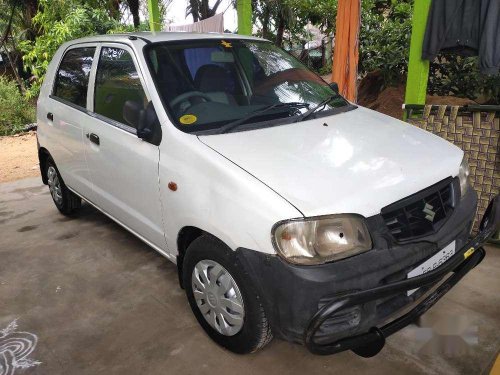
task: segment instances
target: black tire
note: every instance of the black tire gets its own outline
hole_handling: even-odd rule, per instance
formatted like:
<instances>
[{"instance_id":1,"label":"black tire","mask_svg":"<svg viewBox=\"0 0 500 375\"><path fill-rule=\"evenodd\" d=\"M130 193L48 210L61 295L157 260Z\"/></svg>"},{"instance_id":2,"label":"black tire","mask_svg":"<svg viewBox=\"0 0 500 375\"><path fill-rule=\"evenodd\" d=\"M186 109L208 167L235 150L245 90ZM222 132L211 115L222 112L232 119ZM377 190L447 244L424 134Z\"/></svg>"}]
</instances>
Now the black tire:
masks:
<instances>
[{"instance_id":1,"label":"black tire","mask_svg":"<svg viewBox=\"0 0 500 375\"><path fill-rule=\"evenodd\" d=\"M187 249L183 265L183 282L189 303L196 318L205 331L215 342L234 353L241 354L252 353L262 348L270 342L273 337L261 300L250 279L232 251L221 241L209 235L203 235L194 240ZM201 260L215 261L227 270L236 283L243 299L244 309L244 317L242 329L233 336L226 336L220 333L208 323L199 309L193 294L192 274L195 266Z\"/></svg>"},{"instance_id":2,"label":"black tire","mask_svg":"<svg viewBox=\"0 0 500 375\"><path fill-rule=\"evenodd\" d=\"M45 169L44 173L48 181L50 177L49 172L53 167L57 176L60 186L61 195L62 199L58 201L55 199L53 194L51 194L54 203L59 211L64 215L68 216L72 214L81 207L82 202L80 197L76 195L67 188L52 158L49 156L45 164Z\"/></svg>"}]
</instances>

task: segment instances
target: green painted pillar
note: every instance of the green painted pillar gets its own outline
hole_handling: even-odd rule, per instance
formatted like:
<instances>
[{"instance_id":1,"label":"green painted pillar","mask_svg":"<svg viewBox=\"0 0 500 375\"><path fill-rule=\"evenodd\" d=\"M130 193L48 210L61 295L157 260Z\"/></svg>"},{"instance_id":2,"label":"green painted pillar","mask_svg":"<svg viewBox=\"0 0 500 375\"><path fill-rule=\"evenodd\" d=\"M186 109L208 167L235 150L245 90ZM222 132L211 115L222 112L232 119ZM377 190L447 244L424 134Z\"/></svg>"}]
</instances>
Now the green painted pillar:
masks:
<instances>
[{"instance_id":1,"label":"green painted pillar","mask_svg":"<svg viewBox=\"0 0 500 375\"><path fill-rule=\"evenodd\" d=\"M162 25L161 26L160 12L158 2L158 0L148 0L149 21L150 27L150 31L161 31Z\"/></svg>"},{"instance_id":2,"label":"green painted pillar","mask_svg":"<svg viewBox=\"0 0 500 375\"><path fill-rule=\"evenodd\" d=\"M408 73L405 96L405 104L425 104L429 71L429 60L421 60L423 42L431 0L415 0L414 5L412 23L412 30L409 57Z\"/></svg>"},{"instance_id":3,"label":"green painted pillar","mask_svg":"<svg viewBox=\"0 0 500 375\"><path fill-rule=\"evenodd\" d=\"M237 5L238 27L238 33L244 35L252 35L252 7L251 0L237 0Z\"/></svg>"}]
</instances>

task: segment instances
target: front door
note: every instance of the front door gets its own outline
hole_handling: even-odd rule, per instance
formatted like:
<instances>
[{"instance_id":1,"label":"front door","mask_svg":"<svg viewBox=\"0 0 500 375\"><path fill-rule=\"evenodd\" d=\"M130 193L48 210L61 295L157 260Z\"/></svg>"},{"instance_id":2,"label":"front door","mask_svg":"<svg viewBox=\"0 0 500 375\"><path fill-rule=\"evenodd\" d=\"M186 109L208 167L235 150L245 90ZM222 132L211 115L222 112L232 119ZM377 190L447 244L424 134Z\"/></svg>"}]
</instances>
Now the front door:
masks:
<instances>
[{"instance_id":1,"label":"front door","mask_svg":"<svg viewBox=\"0 0 500 375\"><path fill-rule=\"evenodd\" d=\"M123 119L123 105L128 100L135 101L145 108L149 100L141 75L132 50L121 44L102 44L98 53L97 67L91 74L90 88L93 94L90 115L85 125L85 145L87 160L94 189L90 199L94 204L163 252L166 252L166 244L162 227L161 205L160 201L158 176L159 148L138 138L135 129Z\"/></svg>"}]
</instances>

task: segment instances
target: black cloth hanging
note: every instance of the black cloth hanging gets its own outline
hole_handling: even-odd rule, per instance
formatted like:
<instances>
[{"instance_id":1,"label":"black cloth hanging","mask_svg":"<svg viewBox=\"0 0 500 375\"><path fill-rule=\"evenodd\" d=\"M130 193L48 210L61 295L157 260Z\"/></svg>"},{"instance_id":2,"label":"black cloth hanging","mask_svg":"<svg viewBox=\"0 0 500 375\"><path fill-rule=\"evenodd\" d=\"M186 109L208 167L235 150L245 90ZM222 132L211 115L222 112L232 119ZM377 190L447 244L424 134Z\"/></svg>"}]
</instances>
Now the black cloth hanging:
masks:
<instances>
[{"instance_id":1,"label":"black cloth hanging","mask_svg":"<svg viewBox=\"0 0 500 375\"><path fill-rule=\"evenodd\" d=\"M479 56L479 67L482 74L498 74L500 66L500 0L432 0L431 7L429 13L423 45L422 59L433 60L440 51L446 51L466 56Z\"/></svg>"}]
</instances>

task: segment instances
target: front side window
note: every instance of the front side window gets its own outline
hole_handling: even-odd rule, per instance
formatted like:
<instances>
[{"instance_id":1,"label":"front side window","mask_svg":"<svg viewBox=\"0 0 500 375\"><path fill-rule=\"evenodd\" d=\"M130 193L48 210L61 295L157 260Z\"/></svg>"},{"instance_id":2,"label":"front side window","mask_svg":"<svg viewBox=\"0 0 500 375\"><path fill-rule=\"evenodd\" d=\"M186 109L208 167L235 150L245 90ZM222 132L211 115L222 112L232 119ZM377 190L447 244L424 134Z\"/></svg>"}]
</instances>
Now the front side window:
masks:
<instances>
[{"instance_id":1,"label":"front side window","mask_svg":"<svg viewBox=\"0 0 500 375\"><path fill-rule=\"evenodd\" d=\"M146 58L160 95L175 125L185 132L206 134L271 126L302 120L301 116L313 108L314 117L331 114L339 107L347 108L350 104L334 91L327 83L296 59L271 43L263 41L224 39L155 43L145 49Z\"/></svg>"},{"instance_id":2,"label":"front side window","mask_svg":"<svg viewBox=\"0 0 500 375\"><path fill-rule=\"evenodd\" d=\"M102 47L97 69L94 100L94 112L107 118L130 126L123 117L123 108L126 101L130 100L137 102L144 110L147 104L147 99L132 57L129 52L121 48L107 47Z\"/></svg>"},{"instance_id":3,"label":"front side window","mask_svg":"<svg viewBox=\"0 0 500 375\"><path fill-rule=\"evenodd\" d=\"M64 56L59 67L56 78L54 88L53 95L68 102L86 109L88 82L94 54L96 47L86 47L84 48L75 48L68 51Z\"/></svg>"}]
</instances>

